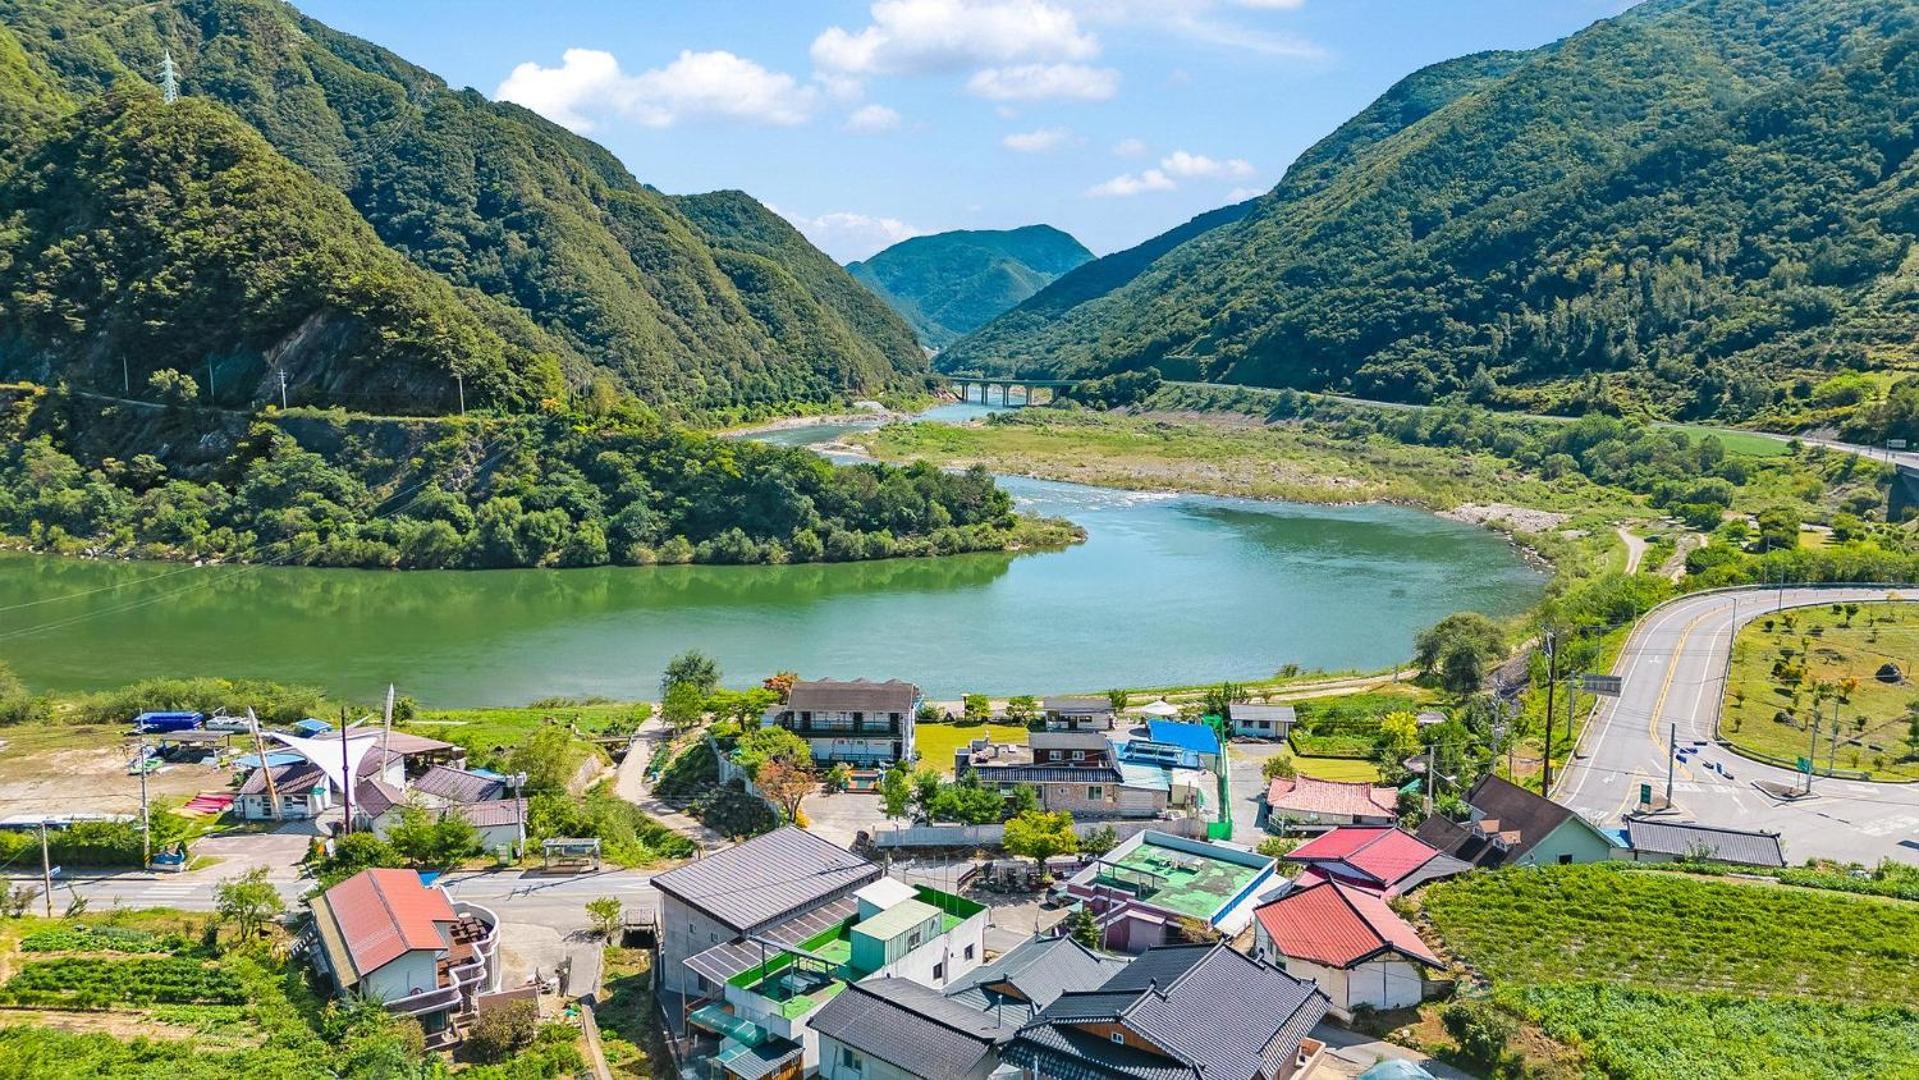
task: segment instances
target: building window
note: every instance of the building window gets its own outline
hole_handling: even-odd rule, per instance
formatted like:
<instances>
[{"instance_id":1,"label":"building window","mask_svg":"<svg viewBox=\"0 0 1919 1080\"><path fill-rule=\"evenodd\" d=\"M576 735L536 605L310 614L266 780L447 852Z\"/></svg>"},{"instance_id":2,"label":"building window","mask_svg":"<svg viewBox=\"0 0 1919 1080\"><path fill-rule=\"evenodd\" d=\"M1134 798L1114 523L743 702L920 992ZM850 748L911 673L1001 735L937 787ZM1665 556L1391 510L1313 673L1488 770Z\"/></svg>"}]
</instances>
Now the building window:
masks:
<instances>
[{"instance_id":1,"label":"building window","mask_svg":"<svg viewBox=\"0 0 1919 1080\"><path fill-rule=\"evenodd\" d=\"M1562 854L1558 856L1558 863L1561 865L1570 865L1573 861L1573 856L1570 854Z\"/></svg>"},{"instance_id":2,"label":"building window","mask_svg":"<svg viewBox=\"0 0 1919 1080\"><path fill-rule=\"evenodd\" d=\"M863 1064L861 1056L850 1047L841 1047L841 1061L842 1067L850 1071L859 1072Z\"/></svg>"},{"instance_id":3,"label":"building window","mask_svg":"<svg viewBox=\"0 0 1919 1080\"><path fill-rule=\"evenodd\" d=\"M1089 786L1087 789L1087 798L1090 800L1103 800L1103 787L1099 786Z\"/></svg>"},{"instance_id":4,"label":"building window","mask_svg":"<svg viewBox=\"0 0 1919 1080\"><path fill-rule=\"evenodd\" d=\"M932 973L933 980L937 983L942 983L945 978L945 966L943 961L935 964Z\"/></svg>"},{"instance_id":5,"label":"building window","mask_svg":"<svg viewBox=\"0 0 1919 1080\"><path fill-rule=\"evenodd\" d=\"M1124 1044L1124 1037L1121 1032L1115 1031L1110 1034L1110 1039L1113 1043L1120 1044Z\"/></svg>"},{"instance_id":6,"label":"building window","mask_svg":"<svg viewBox=\"0 0 1919 1080\"><path fill-rule=\"evenodd\" d=\"M964 959L971 961L975 955L975 946L972 944L967 944L964 948Z\"/></svg>"},{"instance_id":7,"label":"building window","mask_svg":"<svg viewBox=\"0 0 1919 1080\"><path fill-rule=\"evenodd\" d=\"M1084 751L1080 750L1074 750L1072 753L1072 760L1077 761L1083 761L1085 756Z\"/></svg>"}]
</instances>

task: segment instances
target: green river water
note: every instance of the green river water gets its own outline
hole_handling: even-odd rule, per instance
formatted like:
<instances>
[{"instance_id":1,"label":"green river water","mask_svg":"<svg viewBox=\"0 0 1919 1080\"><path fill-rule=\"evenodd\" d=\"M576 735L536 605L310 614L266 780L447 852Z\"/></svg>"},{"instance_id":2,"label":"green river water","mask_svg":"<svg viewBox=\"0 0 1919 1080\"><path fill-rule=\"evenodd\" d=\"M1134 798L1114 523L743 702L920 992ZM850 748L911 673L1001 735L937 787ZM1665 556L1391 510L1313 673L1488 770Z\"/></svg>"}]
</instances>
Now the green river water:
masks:
<instances>
[{"instance_id":1,"label":"green river water","mask_svg":"<svg viewBox=\"0 0 1919 1080\"><path fill-rule=\"evenodd\" d=\"M1545 579L1493 533L1396 506L1327 507L1129 492L1008 477L1004 482L1023 509L1070 518L1087 528L1088 542L1062 552L826 565L407 572L122 563L24 555L0 555L0 657L36 688L99 688L157 675L231 675L307 683L371 700L391 680L423 702L443 706L513 704L556 695L651 696L666 659L694 647L717 657L730 684L742 685L783 668L812 677L900 677L920 683L930 694L1050 692L1264 677L1288 662L1331 670L1385 667L1408 657L1414 633L1454 610L1514 613L1535 602ZM844 430L822 426L763 437L807 445ZM978 406L938 410L943 418L977 413Z\"/></svg>"}]
</instances>

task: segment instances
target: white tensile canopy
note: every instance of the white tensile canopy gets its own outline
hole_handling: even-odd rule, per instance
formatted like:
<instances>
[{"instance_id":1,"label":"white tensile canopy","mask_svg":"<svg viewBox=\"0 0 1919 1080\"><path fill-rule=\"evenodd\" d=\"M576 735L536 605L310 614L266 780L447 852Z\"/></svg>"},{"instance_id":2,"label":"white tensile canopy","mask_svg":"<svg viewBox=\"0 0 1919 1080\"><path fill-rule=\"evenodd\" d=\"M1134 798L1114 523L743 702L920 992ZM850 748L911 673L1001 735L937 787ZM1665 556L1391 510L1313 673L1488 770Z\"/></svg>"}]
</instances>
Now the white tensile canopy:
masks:
<instances>
[{"instance_id":1,"label":"white tensile canopy","mask_svg":"<svg viewBox=\"0 0 1919 1080\"><path fill-rule=\"evenodd\" d=\"M1178 707L1170 704L1163 699L1160 699L1132 710L1139 713L1162 718L1179 716L1180 711Z\"/></svg>"},{"instance_id":2,"label":"white tensile canopy","mask_svg":"<svg viewBox=\"0 0 1919 1080\"><path fill-rule=\"evenodd\" d=\"M364 758L379 743L379 734L371 732L361 735L342 734L333 736L311 738L299 737L277 732L269 732L270 736L321 769L336 790L343 792L350 790L348 786L349 775L357 776L360 764ZM341 739L345 739L345 751L342 755Z\"/></svg>"}]
</instances>

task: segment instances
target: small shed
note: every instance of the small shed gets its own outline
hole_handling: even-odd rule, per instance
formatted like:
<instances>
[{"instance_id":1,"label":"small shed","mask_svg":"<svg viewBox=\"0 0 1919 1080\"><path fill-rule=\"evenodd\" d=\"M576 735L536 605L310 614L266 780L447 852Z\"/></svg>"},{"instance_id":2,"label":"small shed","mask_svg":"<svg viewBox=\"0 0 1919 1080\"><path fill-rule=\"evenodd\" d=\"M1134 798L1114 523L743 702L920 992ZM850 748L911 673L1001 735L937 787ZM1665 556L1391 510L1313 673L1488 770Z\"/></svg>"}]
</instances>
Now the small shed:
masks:
<instances>
[{"instance_id":1,"label":"small shed","mask_svg":"<svg viewBox=\"0 0 1919 1080\"><path fill-rule=\"evenodd\" d=\"M333 730L333 726L328 722L313 718L306 718L293 724L292 729L296 735L309 738L324 734Z\"/></svg>"},{"instance_id":2,"label":"small shed","mask_svg":"<svg viewBox=\"0 0 1919 1080\"><path fill-rule=\"evenodd\" d=\"M943 916L940 910L920 899L908 899L900 902L853 926L850 932L852 966L864 972L877 971L897 961L939 935Z\"/></svg>"}]
</instances>

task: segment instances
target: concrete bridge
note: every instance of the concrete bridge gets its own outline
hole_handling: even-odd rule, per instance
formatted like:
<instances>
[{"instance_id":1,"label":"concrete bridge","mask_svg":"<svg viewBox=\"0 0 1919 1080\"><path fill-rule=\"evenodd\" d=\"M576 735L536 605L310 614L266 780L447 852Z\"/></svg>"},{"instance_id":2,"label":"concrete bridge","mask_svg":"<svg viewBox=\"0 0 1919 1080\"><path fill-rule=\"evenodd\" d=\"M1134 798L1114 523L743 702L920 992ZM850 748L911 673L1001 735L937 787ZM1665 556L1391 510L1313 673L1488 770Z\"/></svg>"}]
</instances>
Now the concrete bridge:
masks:
<instances>
[{"instance_id":1,"label":"concrete bridge","mask_svg":"<svg viewBox=\"0 0 1919 1080\"><path fill-rule=\"evenodd\" d=\"M1079 380L1033 379L1008 376L1003 377L962 375L945 375L945 379L956 388L962 401L975 402L985 405L994 404L994 390L998 391L998 404L1014 408L1051 402L1056 399L1060 391L1075 386ZM1021 396L1016 400L1012 394L1017 390ZM1045 391L1045 398L1039 398L1038 391Z\"/></svg>"}]
</instances>

